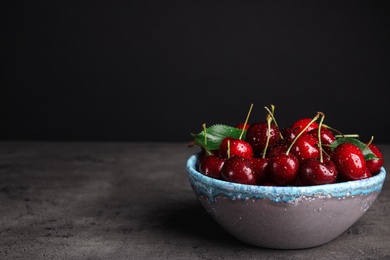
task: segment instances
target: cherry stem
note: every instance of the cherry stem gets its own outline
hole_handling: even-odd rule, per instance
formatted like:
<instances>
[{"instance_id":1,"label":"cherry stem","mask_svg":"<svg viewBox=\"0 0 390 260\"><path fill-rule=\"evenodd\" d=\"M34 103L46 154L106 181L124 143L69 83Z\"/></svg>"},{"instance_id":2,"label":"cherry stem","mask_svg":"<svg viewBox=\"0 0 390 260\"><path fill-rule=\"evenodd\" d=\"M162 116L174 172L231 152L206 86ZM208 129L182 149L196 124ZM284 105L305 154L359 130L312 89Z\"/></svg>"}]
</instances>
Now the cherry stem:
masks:
<instances>
[{"instance_id":1,"label":"cherry stem","mask_svg":"<svg viewBox=\"0 0 390 260\"><path fill-rule=\"evenodd\" d=\"M272 111L267 107L266 106L264 107L268 112L272 118L273 121L275 125L279 128L278 124L277 123L276 118L274 116L275 106L271 104L271 107ZM284 138L280 131L279 130L279 134L282 140L284 139Z\"/></svg>"},{"instance_id":2,"label":"cherry stem","mask_svg":"<svg viewBox=\"0 0 390 260\"><path fill-rule=\"evenodd\" d=\"M337 133L342 136L344 136L341 132L336 129L333 128L325 124L323 124L323 127L328 128L328 129Z\"/></svg>"},{"instance_id":3,"label":"cherry stem","mask_svg":"<svg viewBox=\"0 0 390 260\"><path fill-rule=\"evenodd\" d=\"M286 152L286 155L288 155L293 146L298 138L306 131L311 124L319 118L321 112L317 112L317 114L301 131L294 139L291 143L289 147Z\"/></svg>"},{"instance_id":4,"label":"cherry stem","mask_svg":"<svg viewBox=\"0 0 390 260\"><path fill-rule=\"evenodd\" d=\"M272 104L271 103L271 108L272 114L274 114L275 108L276 107Z\"/></svg>"},{"instance_id":5,"label":"cherry stem","mask_svg":"<svg viewBox=\"0 0 390 260\"><path fill-rule=\"evenodd\" d=\"M269 113L266 118L267 122L267 137L265 146L263 151L262 158L265 159L266 152L269 144L270 135L271 129L271 125L272 117Z\"/></svg>"},{"instance_id":6,"label":"cherry stem","mask_svg":"<svg viewBox=\"0 0 390 260\"><path fill-rule=\"evenodd\" d=\"M344 137L359 138L359 134L343 134L339 135L335 135L336 138Z\"/></svg>"},{"instance_id":7,"label":"cherry stem","mask_svg":"<svg viewBox=\"0 0 390 260\"><path fill-rule=\"evenodd\" d=\"M374 136L371 136L370 140L366 145L364 149L367 149L372 142L373 142L374 138Z\"/></svg>"},{"instance_id":8,"label":"cherry stem","mask_svg":"<svg viewBox=\"0 0 390 260\"><path fill-rule=\"evenodd\" d=\"M239 137L240 141L242 137L246 127L247 123L253 107L253 103L252 103L249 110L245 121L240 135Z\"/></svg>"},{"instance_id":9,"label":"cherry stem","mask_svg":"<svg viewBox=\"0 0 390 260\"><path fill-rule=\"evenodd\" d=\"M230 140L227 140L228 152L227 156L228 154L228 158L230 158Z\"/></svg>"},{"instance_id":10,"label":"cherry stem","mask_svg":"<svg viewBox=\"0 0 390 260\"><path fill-rule=\"evenodd\" d=\"M320 154L320 162L323 163L323 156L322 147L321 134L321 130L325 116L322 112L318 112L321 116L321 117L318 128L318 139Z\"/></svg>"},{"instance_id":11,"label":"cherry stem","mask_svg":"<svg viewBox=\"0 0 390 260\"><path fill-rule=\"evenodd\" d=\"M359 135L357 134L344 134L337 130L329 126L330 125L323 124L323 127L327 128L332 131L337 133L339 134L335 135L336 138L345 137L359 138Z\"/></svg>"}]
</instances>

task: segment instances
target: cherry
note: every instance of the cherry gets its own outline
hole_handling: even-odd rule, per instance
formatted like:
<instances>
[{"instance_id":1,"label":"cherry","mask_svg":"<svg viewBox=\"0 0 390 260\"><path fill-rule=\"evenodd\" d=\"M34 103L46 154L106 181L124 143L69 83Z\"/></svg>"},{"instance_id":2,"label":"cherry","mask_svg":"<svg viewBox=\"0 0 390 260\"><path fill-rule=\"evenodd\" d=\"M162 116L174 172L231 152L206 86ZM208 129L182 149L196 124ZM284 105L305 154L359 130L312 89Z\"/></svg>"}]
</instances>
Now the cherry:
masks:
<instances>
[{"instance_id":1,"label":"cherry","mask_svg":"<svg viewBox=\"0 0 390 260\"><path fill-rule=\"evenodd\" d=\"M269 167L271 176L274 183L278 185L287 185L293 182L297 175L299 168L299 162L295 155L291 153L285 152L287 153L277 153L270 158Z\"/></svg>"},{"instance_id":2,"label":"cherry","mask_svg":"<svg viewBox=\"0 0 390 260\"><path fill-rule=\"evenodd\" d=\"M368 160L366 161L366 165L371 174L375 174L379 173L380 170L383 165L383 157L381 152L377 146L372 143L371 142L368 146L368 147L371 151L377 158L377 159Z\"/></svg>"},{"instance_id":3,"label":"cherry","mask_svg":"<svg viewBox=\"0 0 390 260\"><path fill-rule=\"evenodd\" d=\"M304 131L307 132L308 132L312 130L312 129L316 129L318 128L318 124L315 122L310 122L313 120L310 118L303 118L296 120L291 126L291 128L296 129L299 131L303 129L308 125L310 124L310 126Z\"/></svg>"},{"instance_id":4,"label":"cherry","mask_svg":"<svg viewBox=\"0 0 390 260\"><path fill-rule=\"evenodd\" d=\"M331 149L329 145L335 141L336 139L336 138L332 131L327 128L321 126L320 133L322 145L321 147L327 154L331 154ZM318 129L313 129L308 132L309 134L314 136L317 140L318 138Z\"/></svg>"},{"instance_id":5,"label":"cherry","mask_svg":"<svg viewBox=\"0 0 390 260\"><path fill-rule=\"evenodd\" d=\"M366 168L366 170L364 174L361 178L362 179L364 179L372 177L372 174L368 168Z\"/></svg>"},{"instance_id":6,"label":"cherry","mask_svg":"<svg viewBox=\"0 0 390 260\"><path fill-rule=\"evenodd\" d=\"M311 135L307 132L303 132L296 140L291 150L298 159L300 163L301 162L306 159L313 158L318 158L320 152L317 143L317 139L312 135Z\"/></svg>"},{"instance_id":7,"label":"cherry","mask_svg":"<svg viewBox=\"0 0 390 260\"><path fill-rule=\"evenodd\" d=\"M231 157L236 155L242 157L249 158L253 157L253 151L252 147L249 143L244 140L237 139L230 137L226 137L221 141L219 149L219 155L226 158Z\"/></svg>"},{"instance_id":8,"label":"cherry","mask_svg":"<svg viewBox=\"0 0 390 260\"><path fill-rule=\"evenodd\" d=\"M268 131L268 125L267 121L263 121L265 122L256 122L251 124L246 133L246 140L253 148L254 153L262 153L265 147L266 147L267 138L269 135L268 147L272 147L276 144L280 137L280 133L279 129L275 124L271 124L270 129L270 131Z\"/></svg>"},{"instance_id":9,"label":"cherry","mask_svg":"<svg viewBox=\"0 0 390 260\"><path fill-rule=\"evenodd\" d=\"M261 184L268 180L269 175L268 166L269 163L268 158L259 158L253 157L248 160L252 163L255 172L257 183L257 184Z\"/></svg>"},{"instance_id":10,"label":"cherry","mask_svg":"<svg viewBox=\"0 0 390 260\"><path fill-rule=\"evenodd\" d=\"M221 174L221 170L224 163L225 163L226 159L215 155L209 155L202 157L199 161L199 171L205 175L210 177L213 178L220 179L222 178Z\"/></svg>"},{"instance_id":11,"label":"cherry","mask_svg":"<svg viewBox=\"0 0 390 260\"><path fill-rule=\"evenodd\" d=\"M221 171L221 175L224 180L237 183L246 184L250 184L254 185L257 183L255 171L251 162L243 157L238 156L234 156L227 159L223 165Z\"/></svg>"},{"instance_id":12,"label":"cherry","mask_svg":"<svg viewBox=\"0 0 390 260\"><path fill-rule=\"evenodd\" d=\"M278 153L286 153L288 149L288 146L283 144L273 147L268 153L267 156L269 158Z\"/></svg>"},{"instance_id":13,"label":"cherry","mask_svg":"<svg viewBox=\"0 0 390 260\"><path fill-rule=\"evenodd\" d=\"M300 165L299 175L302 185L311 185L330 184L336 182L337 176L337 169L335 163L328 158L321 162L319 158L311 158L303 161Z\"/></svg>"},{"instance_id":14,"label":"cherry","mask_svg":"<svg viewBox=\"0 0 390 260\"><path fill-rule=\"evenodd\" d=\"M283 137L283 141L282 142L287 145L288 145L294 140L298 133L298 130L294 128L288 127L289 128L284 128L280 130L281 133Z\"/></svg>"},{"instance_id":15,"label":"cherry","mask_svg":"<svg viewBox=\"0 0 390 260\"><path fill-rule=\"evenodd\" d=\"M362 178L365 173L366 169L366 162L363 154L359 147L349 142L345 142L337 146L333 151L331 155L331 159L335 164L339 175L342 180L347 181L354 180L358 180Z\"/></svg>"}]
</instances>

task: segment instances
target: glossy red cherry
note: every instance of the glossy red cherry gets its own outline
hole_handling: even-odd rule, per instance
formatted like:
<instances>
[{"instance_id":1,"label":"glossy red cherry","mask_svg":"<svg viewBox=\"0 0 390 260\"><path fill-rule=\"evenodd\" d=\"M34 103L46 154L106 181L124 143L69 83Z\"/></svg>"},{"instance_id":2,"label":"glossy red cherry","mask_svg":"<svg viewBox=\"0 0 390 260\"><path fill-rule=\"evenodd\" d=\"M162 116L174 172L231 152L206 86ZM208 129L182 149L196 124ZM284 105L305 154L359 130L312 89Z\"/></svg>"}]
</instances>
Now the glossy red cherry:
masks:
<instances>
[{"instance_id":1,"label":"glossy red cherry","mask_svg":"<svg viewBox=\"0 0 390 260\"><path fill-rule=\"evenodd\" d=\"M318 158L310 158L301 162L299 172L299 179L303 185L313 185L330 184L336 182L337 176L337 169L335 163L329 159L325 159L322 163Z\"/></svg>"},{"instance_id":2,"label":"glossy red cherry","mask_svg":"<svg viewBox=\"0 0 390 260\"><path fill-rule=\"evenodd\" d=\"M253 157L253 151L252 147L247 141L230 137L225 137L221 142L219 148L219 156L227 158L230 157L236 156L240 156L245 158L249 158Z\"/></svg>"},{"instance_id":3,"label":"glossy red cherry","mask_svg":"<svg viewBox=\"0 0 390 260\"><path fill-rule=\"evenodd\" d=\"M209 151L204 148L205 147L201 147L200 146L201 150L199 154L198 161L197 160L198 166L200 162L203 158L204 157L208 156L212 154L213 155L218 155L219 151L220 150L215 150Z\"/></svg>"},{"instance_id":4,"label":"glossy red cherry","mask_svg":"<svg viewBox=\"0 0 390 260\"><path fill-rule=\"evenodd\" d=\"M280 185L287 185L293 182L297 175L299 168L299 162L295 155L291 153L277 153L270 158L269 165L270 174L272 179L275 184Z\"/></svg>"},{"instance_id":5,"label":"glossy red cherry","mask_svg":"<svg viewBox=\"0 0 390 260\"><path fill-rule=\"evenodd\" d=\"M269 172L268 167L269 163L268 158L256 158L254 157L249 159L249 160L252 164L255 172L257 183L257 184L261 184L269 180Z\"/></svg>"},{"instance_id":6,"label":"glossy red cherry","mask_svg":"<svg viewBox=\"0 0 390 260\"><path fill-rule=\"evenodd\" d=\"M296 156L300 163L301 161L311 158L319 158L320 152L318 146L318 139L306 132L303 132L296 140L292 147L291 152Z\"/></svg>"},{"instance_id":7,"label":"glossy red cherry","mask_svg":"<svg viewBox=\"0 0 390 260\"><path fill-rule=\"evenodd\" d=\"M251 162L246 159L242 157L236 156L227 159L224 164L221 170L221 174L223 179L227 181L244 184L250 184L254 185L257 183L255 171Z\"/></svg>"},{"instance_id":8,"label":"glossy red cherry","mask_svg":"<svg viewBox=\"0 0 390 260\"><path fill-rule=\"evenodd\" d=\"M298 134L299 133L297 129L289 127L290 128L284 128L280 130L283 137L283 144L287 145L288 146L295 138Z\"/></svg>"},{"instance_id":9,"label":"glossy red cherry","mask_svg":"<svg viewBox=\"0 0 390 260\"><path fill-rule=\"evenodd\" d=\"M291 128L298 130L298 133L301 129L302 131L306 126L310 124L310 126L304 131L307 132L308 132L312 130L313 129L317 129L318 127L318 123L314 122L310 122L313 120L310 118L303 118L296 120L291 126Z\"/></svg>"},{"instance_id":10,"label":"glossy red cherry","mask_svg":"<svg viewBox=\"0 0 390 260\"><path fill-rule=\"evenodd\" d=\"M248 129L246 133L246 141L252 146L254 153L262 153L266 145L268 133L268 124L265 120L264 122L260 122L252 123L250 127ZM269 148L274 146L278 141L280 137L280 132L277 126L271 123L270 127L270 131L268 145Z\"/></svg>"},{"instance_id":11,"label":"glossy red cherry","mask_svg":"<svg viewBox=\"0 0 390 260\"><path fill-rule=\"evenodd\" d=\"M332 153L331 149L329 145L335 141L336 139L336 138L332 131L327 128L321 127L320 133L321 137L321 141L323 150L329 155ZM315 137L318 141L318 129L313 129L308 132L308 133Z\"/></svg>"},{"instance_id":12,"label":"glossy red cherry","mask_svg":"<svg viewBox=\"0 0 390 260\"><path fill-rule=\"evenodd\" d=\"M362 178L365 173L366 169L366 162L362 152L359 147L351 143L347 142L339 145L334 149L331 156L331 160L335 163L338 173L338 174L343 181L358 180Z\"/></svg>"},{"instance_id":13,"label":"glossy red cherry","mask_svg":"<svg viewBox=\"0 0 390 260\"><path fill-rule=\"evenodd\" d=\"M368 147L372 152L378 159L367 160L366 163L366 165L370 172L375 175L376 174L380 171L384 161L383 158L382 154L378 147L372 143L370 143Z\"/></svg>"},{"instance_id":14,"label":"glossy red cherry","mask_svg":"<svg viewBox=\"0 0 390 260\"><path fill-rule=\"evenodd\" d=\"M199 171L203 174L212 178L220 179L222 178L221 173L222 167L226 159L215 155L208 155L201 158L200 157L199 164Z\"/></svg>"},{"instance_id":15,"label":"glossy red cherry","mask_svg":"<svg viewBox=\"0 0 390 260\"><path fill-rule=\"evenodd\" d=\"M267 158L269 158L273 156L278 153L286 153L288 149L288 146L287 146L283 144L276 146L271 149L267 154Z\"/></svg>"},{"instance_id":16,"label":"glossy red cherry","mask_svg":"<svg viewBox=\"0 0 390 260\"><path fill-rule=\"evenodd\" d=\"M361 178L362 179L364 179L369 178L373 176L369 169L367 167L366 170L364 174Z\"/></svg>"}]
</instances>

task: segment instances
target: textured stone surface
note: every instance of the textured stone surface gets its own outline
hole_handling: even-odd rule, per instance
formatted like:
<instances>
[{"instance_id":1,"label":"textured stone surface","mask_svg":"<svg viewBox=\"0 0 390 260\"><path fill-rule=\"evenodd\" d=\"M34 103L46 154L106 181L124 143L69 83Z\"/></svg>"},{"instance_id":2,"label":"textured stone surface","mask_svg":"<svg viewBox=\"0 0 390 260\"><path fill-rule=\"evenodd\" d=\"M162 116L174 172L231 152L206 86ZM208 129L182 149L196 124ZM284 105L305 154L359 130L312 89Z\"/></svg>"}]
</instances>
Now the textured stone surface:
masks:
<instances>
[{"instance_id":1,"label":"textured stone surface","mask_svg":"<svg viewBox=\"0 0 390 260\"><path fill-rule=\"evenodd\" d=\"M198 151L197 148L188 148L185 143L138 143L38 142L0 142L0 259L287 259L390 259L390 181L387 177L381 193L369 210L349 229L336 239L322 246L303 250L277 250L265 249L245 244L234 238L216 224L201 206L189 184L185 167L185 163L189 155ZM379 145L385 158L385 168L390 170L390 145Z\"/></svg>"}]
</instances>

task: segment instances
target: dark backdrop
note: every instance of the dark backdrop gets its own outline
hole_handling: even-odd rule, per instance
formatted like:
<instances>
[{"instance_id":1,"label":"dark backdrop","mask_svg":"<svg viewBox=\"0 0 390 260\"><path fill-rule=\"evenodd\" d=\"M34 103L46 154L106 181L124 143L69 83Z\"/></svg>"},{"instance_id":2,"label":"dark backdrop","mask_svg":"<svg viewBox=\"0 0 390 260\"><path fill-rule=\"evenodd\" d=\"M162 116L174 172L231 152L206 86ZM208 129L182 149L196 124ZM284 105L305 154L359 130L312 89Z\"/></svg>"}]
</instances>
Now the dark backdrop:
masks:
<instances>
[{"instance_id":1,"label":"dark backdrop","mask_svg":"<svg viewBox=\"0 0 390 260\"><path fill-rule=\"evenodd\" d=\"M373 135L377 143L390 143L388 95L384 93L389 85L389 10L386 1L144 1L9 1L4 8L1 38L1 65L0 136L2 140L92 140L115 141L189 141L191 132L200 132L203 124L223 123L232 125L245 120L250 104L255 104L249 122L263 121L266 114L265 106L275 105L277 120L280 126L288 126L299 117L314 117L317 111L325 112L325 123L345 133L357 133L366 141Z\"/></svg>"}]
</instances>

